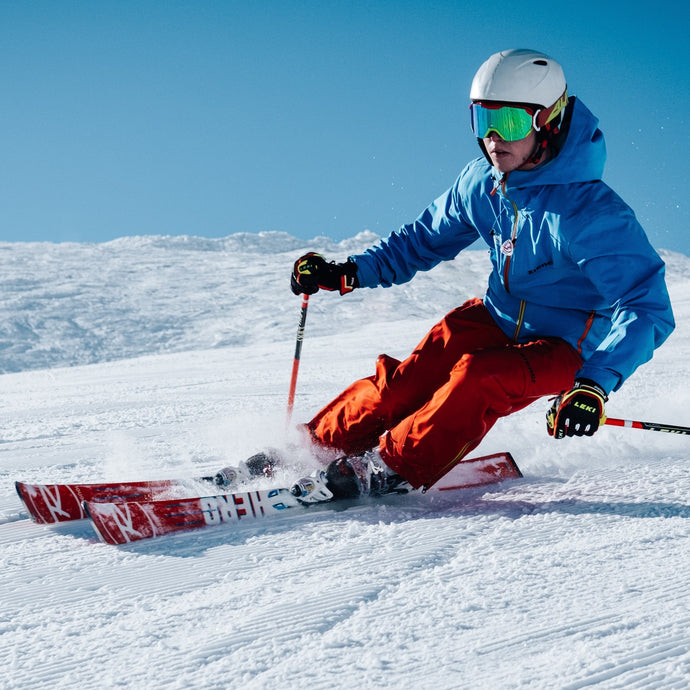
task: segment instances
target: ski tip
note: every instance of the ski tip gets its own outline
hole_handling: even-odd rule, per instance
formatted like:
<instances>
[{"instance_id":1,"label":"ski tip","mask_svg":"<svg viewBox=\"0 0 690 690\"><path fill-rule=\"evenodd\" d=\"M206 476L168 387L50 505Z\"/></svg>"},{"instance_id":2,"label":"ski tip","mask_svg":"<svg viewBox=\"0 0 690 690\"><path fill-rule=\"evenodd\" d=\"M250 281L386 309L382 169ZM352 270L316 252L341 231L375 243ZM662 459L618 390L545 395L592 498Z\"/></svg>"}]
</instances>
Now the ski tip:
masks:
<instances>
[{"instance_id":1,"label":"ski tip","mask_svg":"<svg viewBox=\"0 0 690 690\"><path fill-rule=\"evenodd\" d=\"M28 506L26 498L24 494L26 485L25 483L19 481L15 481L14 484L16 492L22 504L32 518L33 520L33 515Z\"/></svg>"},{"instance_id":2,"label":"ski tip","mask_svg":"<svg viewBox=\"0 0 690 690\"><path fill-rule=\"evenodd\" d=\"M25 482L15 481L14 483L15 489L20 499L24 502L26 498L28 489L31 485Z\"/></svg>"},{"instance_id":3,"label":"ski tip","mask_svg":"<svg viewBox=\"0 0 690 690\"><path fill-rule=\"evenodd\" d=\"M477 457L467 458L457 464L434 486L437 490L444 491L460 489L499 483L506 480L522 478L523 475L511 453L505 451Z\"/></svg>"},{"instance_id":4,"label":"ski tip","mask_svg":"<svg viewBox=\"0 0 690 690\"><path fill-rule=\"evenodd\" d=\"M98 538L101 543L111 545L116 545L120 542L114 541L107 536L105 532L101 531L99 526L98 515L96 515L91 511L89 502L85 500L82 503L82 508L85 515L88 519ZM95 504L96 510L99 504Z\"/></svg>"},{"instance_id":5,"label":"ski tip","mask_svg":"<svg viewBox=\"0 0 690 690\"><path fill-rule=\"evenodd\" d=\"M50 524L57 521L49 515L34 506L34 502L32 501L31 488L33 485L23 482L15 481L15 489L22 505L26 511L29 518L36 524Z\"/></svg>"},{"instance_id":6,"label":"ski tip","mask_svg":"<svg viewBox=\"0 0 690 690\"><path fill-rule=\"evenodd\" d=\"M516 462L513 456L510 452L507 451L504 453L507 460L510 464L518 477L523 478L524 476L522 472Z\"/></svg>"}]
</instances>

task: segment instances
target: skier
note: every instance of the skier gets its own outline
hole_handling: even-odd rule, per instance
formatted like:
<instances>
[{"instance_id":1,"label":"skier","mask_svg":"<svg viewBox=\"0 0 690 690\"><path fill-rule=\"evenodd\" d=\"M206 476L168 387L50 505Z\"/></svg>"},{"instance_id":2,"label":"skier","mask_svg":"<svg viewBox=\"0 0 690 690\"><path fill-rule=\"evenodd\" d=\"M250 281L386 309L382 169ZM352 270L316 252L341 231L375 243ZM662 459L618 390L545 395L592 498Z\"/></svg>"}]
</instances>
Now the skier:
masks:
<instances>
[{"instance_id":1,"label":"skier","mask_svg":"<svg viewBox=\"0 0 690 690\"><path fill-rule=\"evenodd\" d=\"M492 269L484 299L471 299L442 318L404 362L380 355L373 375L353 383L303 427L314 447L334 450L341 454L304 489L304 500L322 500L431 486L478 445L497 420L545 396L556 396L547 413L547 432L554 437L594 435L604 416L604 403L671 333L675 325L664 279L664 264L652 247L632 211L601 179L606 155L598 120L577 97L569 96L561 65L544 53L521 49L495 53L478 69L470 89L471 126L483 155L467 164L453 185L415 219L373 247L339 264L312 252L296 260L291 280L292 292L311 294L321 289L348 293L355 289L406 283L416 274L454 257L480 237L489 245Z\"/></svg>"}]
</instances>

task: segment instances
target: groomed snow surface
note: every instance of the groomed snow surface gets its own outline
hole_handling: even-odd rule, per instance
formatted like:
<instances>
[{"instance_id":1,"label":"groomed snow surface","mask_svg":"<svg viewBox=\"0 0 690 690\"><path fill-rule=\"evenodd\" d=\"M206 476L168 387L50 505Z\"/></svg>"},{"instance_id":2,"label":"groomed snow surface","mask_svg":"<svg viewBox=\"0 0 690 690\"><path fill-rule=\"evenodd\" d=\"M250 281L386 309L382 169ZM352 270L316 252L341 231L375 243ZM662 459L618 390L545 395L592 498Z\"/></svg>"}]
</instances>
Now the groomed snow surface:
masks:
<instances>
[{"instance_id":1,"label":"groomed snow surface","mask_svg":"<svg viewBox=\"0 0 690 690\"><path fill-rule=\"evenodd\" d=\"M31 523L14 493L13 481L57 482L179 477L210 473L268 445L285 445L285 411L300 303L286 284L293 260L307 249L340 259L371 244L373 236L363 234L339 245L322 238L307 243L275 232L222 239L136 237L103 244L0 244L0 366L5 373L0 379L0 688L431 688L689 688L690 679L690 437L607 427L590 439L551 440L545 433L546 400L498 423L476 453L511 450L526 478L453 497L416 496L345 509L287 515L267 521L207 529L119 547L101 545L87 521L47 527ZM465 299L483 293L489 266L486 252L477 249L391 290L360 290L346 297L320 293L310 303L293 421L304 421L353 379L371 374L378 353L404 357L438 318ZM664 252L678 328L653 361L642 367L608 403L608 415L690 426L690 258ZM285 482L311 467L305 461L284 471Z\"/></svg>"}]
</instances>

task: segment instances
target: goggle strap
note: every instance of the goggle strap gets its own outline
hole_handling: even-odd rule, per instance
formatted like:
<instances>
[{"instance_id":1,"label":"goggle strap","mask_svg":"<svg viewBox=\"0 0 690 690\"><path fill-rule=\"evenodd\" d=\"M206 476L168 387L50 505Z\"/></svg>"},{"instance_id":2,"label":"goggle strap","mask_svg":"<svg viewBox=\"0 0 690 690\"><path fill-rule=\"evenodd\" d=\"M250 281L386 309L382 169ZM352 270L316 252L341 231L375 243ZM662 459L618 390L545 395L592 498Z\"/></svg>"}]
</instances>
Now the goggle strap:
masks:
<instances>
[{"instance_id":1,"label":"goggle strap","mask_svg":"<svg viewBox=\"0 0 690 690\"><path fill-rule=\"evenodd\" d=\"M534 127L535 131L539 131L545 125L554 120L557 116L561 115L568 102L568 94L566 89L560 98L549 108L538 111L534 117Z\"/></svg>"}]
</instances>

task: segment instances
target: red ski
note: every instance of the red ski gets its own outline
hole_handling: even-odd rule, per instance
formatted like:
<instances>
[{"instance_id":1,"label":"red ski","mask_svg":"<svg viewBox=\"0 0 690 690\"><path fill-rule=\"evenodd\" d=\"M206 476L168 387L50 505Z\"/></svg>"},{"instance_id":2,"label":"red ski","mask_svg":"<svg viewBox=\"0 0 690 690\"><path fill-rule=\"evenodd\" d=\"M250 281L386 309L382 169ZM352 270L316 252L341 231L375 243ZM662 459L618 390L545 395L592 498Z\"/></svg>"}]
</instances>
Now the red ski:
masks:
<instances>
[{"instance_id":1,"label":"red ski","mask_svg":"<svg viewBox=\"0 0 690 690\"><path fill-rule=\"evenodd\" d=\"M83 507L83 502L149 501L167 494L173 495L184 491L188 494L195 481L169 480L84 484L61 484L43 485L15 482L15 487L20 498L32 519L39 524L45 524L82 519L86 517ZM197 482L212 483L212 477L196 479Z\"/></svg>"},{"instance_id":2,"label":"red ski","mask_svg":"<svg viewBox=\"0 0 690 690\"><path fill-rule=\"evenodd\" d=\"M512 455L508 452L501 452L495 454L466 459L459 463L430 489L444 491L468 488L496 483L506 480L519 478L523 476Z\"/></svg>"},{"instance_id":3,"label":"red ski","mask_svg":"<svg viewBox=\"0 0 690 690\"><path fill-rule=\"evenodd\" d=\"M252 491L213 496L162 500L138 500L122 502L85 502L85 510L90 518L100 539L107 544L123 544L171 533L269 517L295 507L308 508L297 501L288 488L278 488L266 491ZM499 453L463 461L444 477L432 490L449 491L491 484L523 476L509 453ZM334 502L315 505L329 506Z\"/></svg>"},{"instance_id":4,"label":"red ski","mask_svg":"<svg viewBox=\"0 0 690 690\"><path fill-rule=\"evenodd\" d=\"M162 500L105 503L101 502L84 502L84 509L91 519L95 530L102 542L109 544L122 544L176 532L266 517L300 505L288 488L277 488L272 490L241 492L212 496Z\"/></svg>"}]
</instances>

